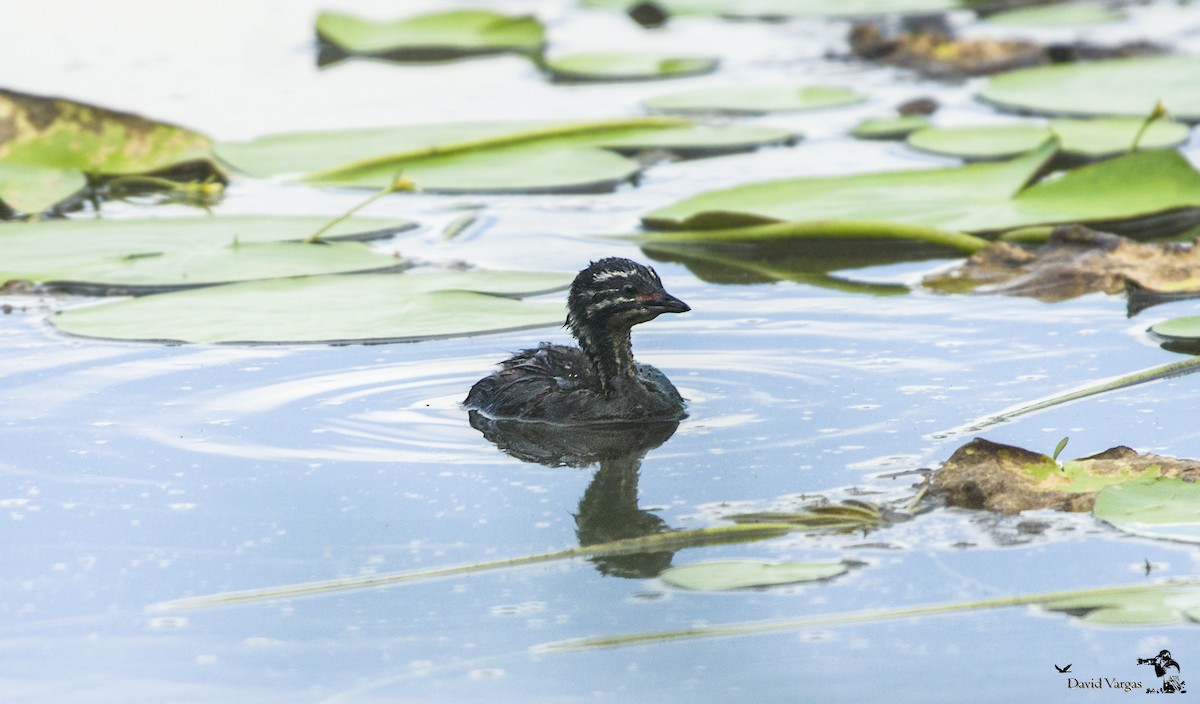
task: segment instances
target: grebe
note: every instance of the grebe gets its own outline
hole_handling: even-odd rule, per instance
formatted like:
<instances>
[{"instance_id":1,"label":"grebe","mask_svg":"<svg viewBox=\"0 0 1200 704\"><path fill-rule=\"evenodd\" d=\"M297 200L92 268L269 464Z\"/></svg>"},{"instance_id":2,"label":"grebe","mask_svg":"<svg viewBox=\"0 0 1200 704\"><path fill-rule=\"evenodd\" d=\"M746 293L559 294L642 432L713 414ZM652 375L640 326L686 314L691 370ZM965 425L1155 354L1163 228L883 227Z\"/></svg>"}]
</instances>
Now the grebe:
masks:
<instances>
[{"instance_id":1,"label":"grebe","mask_svg":"<svg viewBox=\"0 0 1200 704\"><path fill-rule=\"evenodd\" d=\"M683 399L667 377L653 366L636 362L632 354L630 333L632 326L651 320L663 313L689 312L689 305L667 293L654 269L624 258L605 258L592 263L577 275L569 289L567 326L580 345L576 347L545 343L534 349L524 350L501 364L501 369L475 383L462 405L494 419L513 419L566 424L677 420L685 416Z\"/></svg>"}]
</instances>

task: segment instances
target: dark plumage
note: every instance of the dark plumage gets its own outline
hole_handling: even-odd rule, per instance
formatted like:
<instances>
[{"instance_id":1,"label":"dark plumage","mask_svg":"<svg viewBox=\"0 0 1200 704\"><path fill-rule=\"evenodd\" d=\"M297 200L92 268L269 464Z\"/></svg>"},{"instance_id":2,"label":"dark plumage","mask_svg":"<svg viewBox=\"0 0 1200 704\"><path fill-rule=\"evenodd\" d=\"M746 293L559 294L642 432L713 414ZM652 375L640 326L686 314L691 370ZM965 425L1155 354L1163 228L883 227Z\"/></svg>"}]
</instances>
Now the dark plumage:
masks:
<instances>
[{"instance_id":1,"label":"dark plumage","mask_svg":"<svg viewBox=\"0 0 1200 704\"><path fill-rule=\"evenodd\" d=\"M666 292L653 269L624 258L606 258L591 264L576 276L569 291L567 326L579 343L579 348L543 343L538 348L525 350L502 363L501 369L474 384L463 405L488 417L572 424L631 421L675 420L684 416L684 401L667 377L654 367L634 361L629 330L635 325L653 319L663 313L679 313L691 310L685 303Z\"/></svg>"}]
</instances>

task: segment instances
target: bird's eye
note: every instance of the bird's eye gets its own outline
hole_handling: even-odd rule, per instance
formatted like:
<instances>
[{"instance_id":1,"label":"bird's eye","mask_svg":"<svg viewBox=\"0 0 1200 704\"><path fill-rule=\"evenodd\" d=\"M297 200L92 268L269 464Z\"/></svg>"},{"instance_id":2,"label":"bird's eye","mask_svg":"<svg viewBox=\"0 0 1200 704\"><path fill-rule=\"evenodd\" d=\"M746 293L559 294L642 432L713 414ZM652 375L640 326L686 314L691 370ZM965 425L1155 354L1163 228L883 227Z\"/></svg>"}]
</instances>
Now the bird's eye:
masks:
<instances>
[{"instance_id":1,"label":"bird's eye","mask_svg":"<svg viewBox=\"0 0 1200 704\"><path fill-rule=\"evenodd\" d=\"M625 284L622 289L622 293L627 296L635 296L637 293L637 288L632 284Z\"/></svg>"}]
</instances>

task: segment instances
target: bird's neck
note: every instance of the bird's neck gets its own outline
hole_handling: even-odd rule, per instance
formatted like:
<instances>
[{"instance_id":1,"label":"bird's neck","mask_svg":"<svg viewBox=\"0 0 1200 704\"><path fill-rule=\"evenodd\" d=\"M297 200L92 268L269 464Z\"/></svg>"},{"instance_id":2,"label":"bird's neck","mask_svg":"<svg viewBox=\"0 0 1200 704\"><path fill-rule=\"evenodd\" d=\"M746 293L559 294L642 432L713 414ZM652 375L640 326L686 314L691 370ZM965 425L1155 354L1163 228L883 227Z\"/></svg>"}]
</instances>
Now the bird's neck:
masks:
<instances>
[{"instance_id":1,"label":"bird's neck","mask_svg":"<svg viewBox=\"0 0 1200 704\"><path fill-rule=\"evenodd\" d=\"M637 379L637 373L631 346L630 328L617 329L593 329L577 331L577 337L587 360L604 393L609 394Z\"/></svg>"}]
</instances>

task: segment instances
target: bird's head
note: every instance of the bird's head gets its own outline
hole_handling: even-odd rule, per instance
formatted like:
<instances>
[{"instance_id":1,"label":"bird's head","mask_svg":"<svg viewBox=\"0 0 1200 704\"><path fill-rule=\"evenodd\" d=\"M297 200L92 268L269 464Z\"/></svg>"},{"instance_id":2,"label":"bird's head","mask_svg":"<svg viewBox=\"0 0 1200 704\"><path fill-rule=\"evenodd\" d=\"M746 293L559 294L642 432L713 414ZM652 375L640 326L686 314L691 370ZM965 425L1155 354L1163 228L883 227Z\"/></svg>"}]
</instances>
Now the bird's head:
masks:
<instances>
[{"instance_id":1,"label":"bird's head","mask_svg":"<svg viewBox=\"0 0 1200 704\"><path fill-rule=\"evenodd\" d=\"M606 258L592 263L578 274L572 283L568 299L568 312L567 325L577 337L583 337L586 332L604 330L609 331L626 330L639 323L647 322L664 313L681 313L691 310L687 304L666 292L658 275L652 268L624 258Z\"/></svg>"}]
</instances>

